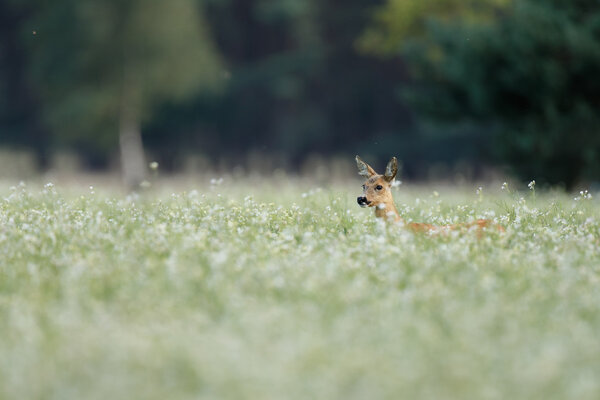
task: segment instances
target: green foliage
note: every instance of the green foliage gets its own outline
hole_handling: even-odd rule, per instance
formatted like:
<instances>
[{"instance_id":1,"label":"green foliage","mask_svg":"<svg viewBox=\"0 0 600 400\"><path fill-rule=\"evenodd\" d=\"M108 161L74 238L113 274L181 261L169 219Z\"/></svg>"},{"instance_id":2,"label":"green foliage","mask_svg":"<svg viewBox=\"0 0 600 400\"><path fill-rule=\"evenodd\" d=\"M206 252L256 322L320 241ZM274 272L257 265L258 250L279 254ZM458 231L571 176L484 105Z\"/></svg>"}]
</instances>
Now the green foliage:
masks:
<instances>
[{"instance_id":1,"label":"green foliage","mask_svg":"<svg viewBox=\"0 0 600 400\"><path fill-rule=\"evenodd\" d=\"M163 167L176 167L181 156L193 153L218 158L260 152L289 161L287 166L298 166L309 153L365 152L388 159L391 153L404 158L405 172L418 177L434 163L457 164L457 159L476 166L494 161L511 166L522 179L573 184L578 180L599 177L598 84L594 78L599 62L598 5L595 1L479 0L394 0L369 2L350 0L345 2L285 0L186 0L34 1L0 0L0 132L2 143L34 147L41 158L54 147L76 146L83 158L105 162L116 151L119 113L128 108L134 125L143 121L144 142ZM424 112L426 123L416 127L412 107ZM432 121L452 122L452 126L436 126ZM408 72L415 78L407 91ZM494 147L495 159L487 150Z\"/></svg>"},{"instance_id":2,"label":"green foliage","mask_svg":"<svg viewBox=\"0 0 600 400\"><path fill-rule=\"evenodd\" d=\"M496 14L510 4L513 0L423 0L419 1L405 0L389 0L374 15L374 24L367 29L358 42L359 46L363 51L384 54L395 53L401 48L404 41L414 37L426 37L428 33L428 23L433 20L447 21L459 19L463 23L469 24L474 23L492 22Z\"/></svg>"},{"instance_id":3,"label":"green foliage","mask_svg":"<svg viewBox=\"0 0 600 400\"><path fill-rule=\"evenodd\" d=\"M580 179L597 179L600 173L600 116L596 111L600 102L600 84L594 74L600 67L600 5L593 1L556 1L524 0L516 2L496 17L492 23L466 23L461 20L447 21L442 18L430 18L426 25L426 37L408 34L402 38L402 53L409 64L416 82L409 95L413 103L428 115L444 120L475 120L497 133L495 144L499 161L506 163L523 179L534 178L552 183L562 183L570 187Z\"/></svg>"},{"instance_id":4,"label":"green foliage","mask_svg":"<svg viewBox=\"0 0 600 400\"><path fill-rule=\"evenodd\" d=\"M257 399L355 398L396 399L597 399L600 392L600 345L597 334L600 329L600 252L600 205L586 192L576 199L538 193L534 203L532 196L500 194L500 188L464 191L421 187L396 191L399 208L407 220L442 224L491 217L506 226L506 233L490 232L479 239L474 232L445 236L415 235L401 228L376 223L371 210L360 209L353 200L361 185L320 191L292 182L225 183L221 186L183 193L122 197L100 188L79 193L47 185L42 189L21 186L0 189L0 355L0 397L10 399L53 398L68 399ZM503 200L505 210L493 205Z\"/></svg>"}]
</instances>

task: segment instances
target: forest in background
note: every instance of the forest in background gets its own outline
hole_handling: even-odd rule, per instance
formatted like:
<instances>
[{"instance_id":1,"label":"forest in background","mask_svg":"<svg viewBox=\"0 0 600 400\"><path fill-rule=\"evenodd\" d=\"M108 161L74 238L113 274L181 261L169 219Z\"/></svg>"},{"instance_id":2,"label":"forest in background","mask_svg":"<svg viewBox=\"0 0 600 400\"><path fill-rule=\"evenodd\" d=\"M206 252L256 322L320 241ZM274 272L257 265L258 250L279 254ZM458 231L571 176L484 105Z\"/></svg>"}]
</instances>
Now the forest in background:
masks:
<instances>
[{"instance_id":1,"label":"forest in background","mask_svg":"<svg viewBox=\"0 0 600 400\"><path fill-rule=\"evenodd\" d=\"M465 165L475 179L485 167L503 168L520 179L572 186L583 180L596 181L600 175L600 118L597 112L600 101L600 4L593 0L382 0L367 2L356 0L174 0L167 2L152 0L69 0L41 1L0 0L0 147L30 151L40 171L49 167L53 154L67 150L76 154L86 170L103 170L116 163L122 167L127 184L134 186L145 177L148 160L157 160L165 172L184 169L185 160L200 155L209 160L227 160L233 165L267 157L278 167L292 170L310 157L363 154L377 164L396 154L402 161L404 177L422 179L434 165L448 170Z\"/></svg>"}]
</instances>

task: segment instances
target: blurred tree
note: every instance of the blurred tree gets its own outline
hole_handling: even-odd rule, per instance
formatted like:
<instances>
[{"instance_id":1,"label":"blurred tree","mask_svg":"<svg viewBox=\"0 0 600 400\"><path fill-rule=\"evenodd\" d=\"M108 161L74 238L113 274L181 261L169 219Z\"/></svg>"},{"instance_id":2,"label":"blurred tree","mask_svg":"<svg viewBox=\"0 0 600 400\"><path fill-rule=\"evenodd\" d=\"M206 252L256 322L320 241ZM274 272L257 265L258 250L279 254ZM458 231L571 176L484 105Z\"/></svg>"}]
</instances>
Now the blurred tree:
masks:
<instances>
[{"instance_id":1,"label":"blurred tree","mask_svg":"<svg viewBox=\"0 0 600 400\"><path fill-rule=\"evenodd\" d=\"M580 178L597 179L600 175L600 115L597 111L600 104L600 83L594 74L600 69L600 2L592 0L521 0L495 9L496 18L477 21L460 17L451 19L431 14L424 25L425 33L416 34L404 28L393 30L380 25L374 32L400 32L374 48L388 54L399 54L390 43L403 43L400 53L409 63L415 82L407 96L426 114L439 120L463 123L467 120L473 120L496 132L495 141L498 159L507 163L523 179L535 178L551 183L563 183L570 189ZM364 42L377 39L376 34L365 37ZM397 23L405 27L411 25L402 19ZM397 0L390 0L388 7ZM422 14L415 19L426 18Z\"/></svg>"},{"instance_id":2,"label":"blurred tree","mask_svg":"<svg viewBox=\"0 0 600 400\"><path fill-rule=\"evenodd\" d=\"M214 85L218 80L218 59L212 47L198 6L191 0L109 0L100 2L92 0L64 0L51 2L37 0L27 8L29 18L22 26L29 39L29 74L40 94L46 123L62 140L81 146L89 151L104 153L113 147L118 133L124 182L130 188L136 187L144 178L146 168L140 128L152 108L162 101L180 99L194 93L201 87Z\"/></svg>"}]
</instances>

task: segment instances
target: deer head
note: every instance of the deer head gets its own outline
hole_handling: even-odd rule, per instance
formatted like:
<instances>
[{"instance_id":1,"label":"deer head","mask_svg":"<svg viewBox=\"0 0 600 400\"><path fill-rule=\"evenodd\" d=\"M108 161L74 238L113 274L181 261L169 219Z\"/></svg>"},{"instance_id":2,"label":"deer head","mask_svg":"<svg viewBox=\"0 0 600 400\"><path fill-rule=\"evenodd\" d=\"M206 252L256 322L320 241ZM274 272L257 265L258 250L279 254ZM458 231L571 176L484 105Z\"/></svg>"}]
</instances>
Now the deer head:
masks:
<instances>
[{"instance_id":1,"label":"deer head","mask_svg":"<svg viewBox=\"0 0 600 400\"><path fill-rule=\"evenodd\" d=\"M358 169L360 175L366 178L363 187L363 196L357 197L357 203L362 207L376 207L376 215L382 217L393 213L398 216L394 203L391 190L391 186L398 170L398 165L397 160L394 156L388 163L384 175L377 174L373 168L365 162L359 156L355 156Z\"/></svg>"}]
</instances>

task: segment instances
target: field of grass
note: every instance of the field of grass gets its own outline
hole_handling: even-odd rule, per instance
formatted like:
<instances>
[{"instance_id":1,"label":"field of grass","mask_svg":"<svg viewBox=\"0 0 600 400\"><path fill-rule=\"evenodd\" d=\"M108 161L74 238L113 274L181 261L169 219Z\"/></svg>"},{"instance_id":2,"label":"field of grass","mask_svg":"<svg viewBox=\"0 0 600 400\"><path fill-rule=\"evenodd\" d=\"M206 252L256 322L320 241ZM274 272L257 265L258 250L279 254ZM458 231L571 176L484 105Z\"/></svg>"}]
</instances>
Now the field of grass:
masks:
<instances>
[{"instance_id":1,"label":"field of grass","mask_svg":"<svg viewBox=\"0 0 600 400\"><path fill-rule=\"evenodd\" d=\"M491 217L506 227L506 233L491 232L478 239L474 232L441 236L416 234L375 221L371 210L360 209L354 201L361 188L358 180L352 185L320 189L305 182L244 183L198 186L195 190L157 191L131 197L100 190L69 190L51 185L43 187L19 185L0 189L0 399L493 399L600 399L600 204L588 195L569 196L561 193L508 193L495 184L482 190L423 187L395 189L398 208L408 221L442 224Z\"/></svg>"}]
</instances>

